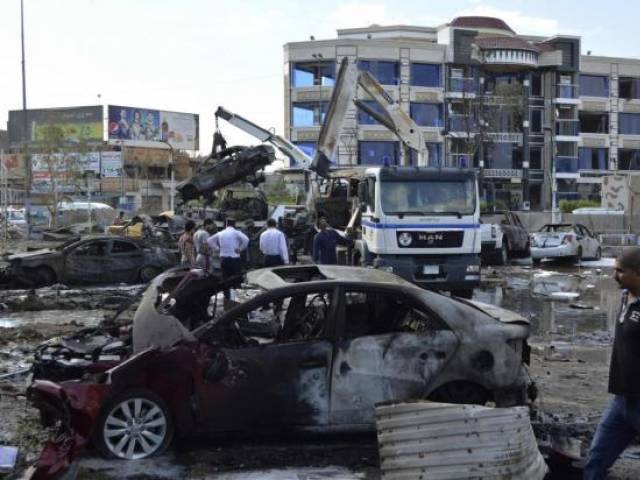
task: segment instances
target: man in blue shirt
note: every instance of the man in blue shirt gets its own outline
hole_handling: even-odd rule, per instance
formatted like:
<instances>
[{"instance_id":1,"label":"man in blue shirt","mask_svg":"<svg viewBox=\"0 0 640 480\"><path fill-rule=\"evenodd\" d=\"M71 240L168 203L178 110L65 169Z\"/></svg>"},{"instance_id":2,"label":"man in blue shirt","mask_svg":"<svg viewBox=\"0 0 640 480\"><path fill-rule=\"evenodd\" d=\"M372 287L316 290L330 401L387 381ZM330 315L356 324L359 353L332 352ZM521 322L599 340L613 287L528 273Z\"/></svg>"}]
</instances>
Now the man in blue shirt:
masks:
<instances>
[{"instance_id":1,"label":"man in blue shirt","mask_svg":"<svg viewBox=\"0 0 640 480\"><path fill-rule=\"evenodd\" d=\"M313 243L313 259L316 264L333 265L337 264L337 260L336 247L338 244L351 247L353 243L352 239L345 238L338 234L335 230L328 228L328 224L325 218L321 218L318 223L319 232L315 235Z\"/></svg>"},{"instance_id":2,"label":"man in blue shirt","mask_svg":"<svg viewBox=\"0 0 640 480\"><path fill-rule=\"evenodd\" d=\"M603 415L595 433L584 470L584 480L598 480L607 478L607 470L611 467L618 457L640 432L640 356L640 248L630 248L622 253L616 260L614 271L614 279L624 291L619 312L615 320L615 335L611 358L608 392L614 395Z\"/></svg>"}]
</instances>

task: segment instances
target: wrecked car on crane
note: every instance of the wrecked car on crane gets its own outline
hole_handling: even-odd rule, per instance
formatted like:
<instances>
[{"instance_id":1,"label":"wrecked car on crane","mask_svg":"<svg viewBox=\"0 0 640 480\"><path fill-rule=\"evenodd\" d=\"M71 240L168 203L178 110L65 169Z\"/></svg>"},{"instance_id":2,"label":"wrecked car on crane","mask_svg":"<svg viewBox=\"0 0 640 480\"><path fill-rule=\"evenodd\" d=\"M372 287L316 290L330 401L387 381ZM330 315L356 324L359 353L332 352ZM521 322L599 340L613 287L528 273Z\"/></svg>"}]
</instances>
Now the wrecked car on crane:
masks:
<instances>
[{"instance_id":1,"label":"wrecked car on crane","mask_svg":"<svg viewBox=\"0 0 640 480\"><path fill-rule=\"evenodd\" d=\"M29 389L28 398L49 418L61 418L59 435L47 444L39 462L40 473L54 474L67 468L83 446L91 440L103 455L125 459L142 459L165 450L172 438L235 431L357 431L374 429L374 405L381 402L425 398L438 401L482 404L490 401L501 407L524 404L533 395L525 364L528 360L528 321L518 315L493 306L458 300L418 288L390 273L361 267L313 266L279 266L248 273L248 283L234 291L238 300L225 310L221 291L225 286L214 276L205 276L201 271L177 268L157 276L146 290L134 318L132 356L112 369L88 374L81 380L55 383L38 379Z\"/></svg>"}]
</instances>

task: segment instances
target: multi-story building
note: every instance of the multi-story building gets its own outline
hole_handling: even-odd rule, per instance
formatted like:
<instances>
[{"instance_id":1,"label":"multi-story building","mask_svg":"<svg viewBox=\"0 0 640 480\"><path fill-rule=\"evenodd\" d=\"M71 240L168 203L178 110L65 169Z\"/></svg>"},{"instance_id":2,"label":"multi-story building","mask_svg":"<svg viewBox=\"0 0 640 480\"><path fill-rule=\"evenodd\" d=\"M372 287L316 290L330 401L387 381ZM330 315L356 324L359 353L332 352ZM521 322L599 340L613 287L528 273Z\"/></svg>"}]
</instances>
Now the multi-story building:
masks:
<instances>
[{"instance_id":1,"label":"multi-story building","mask_svg":"<svg viewBox=\"0 0 640 480\"><path fill-rule=\"evenodd\" d=\"M557 199L599 198L602 176L612 171L640 169L640 64L638 60L580 55L580 37L560 34L549 38L516 34L503 20L487 17L459 17L440 27L376 26L339 30L336 39L288 43L284 47L285 75L285 136L313 155L334 82L338 63L345 57L373 75L421 128L427 143L430 164L478 169L485 199L516 209L528 204L534 209L550 209L553 191L557 189ZM415 158L403 158L397 139L373 118L351 106L347 113L334 161L340 165L373 164L414 164ZM367 94L359 88L357 97L368 102Z\"/></svg>"}]
</instances>

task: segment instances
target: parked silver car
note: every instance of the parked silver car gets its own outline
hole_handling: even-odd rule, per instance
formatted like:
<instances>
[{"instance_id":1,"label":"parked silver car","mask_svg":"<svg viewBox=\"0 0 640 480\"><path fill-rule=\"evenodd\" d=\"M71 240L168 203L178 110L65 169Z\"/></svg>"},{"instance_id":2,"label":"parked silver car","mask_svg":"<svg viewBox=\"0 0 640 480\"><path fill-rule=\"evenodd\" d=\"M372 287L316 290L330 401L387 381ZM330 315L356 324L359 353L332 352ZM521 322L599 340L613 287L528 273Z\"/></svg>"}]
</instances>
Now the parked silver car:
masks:
<instances>
[{"instance_id":1,"label":"parked silver car","mask_svg":"<svg viewBox=\"0 0 640 480\"><path fill-rule=\"evenodd\" d=\"M576 261L589 258L594 259L600 259L602 254L600 243L588 228L580 224L546 224L539 231L531 236L531 256L534 263L538 263L543 259L557 259L564 258Z\"/></svg>"}]
</instances>

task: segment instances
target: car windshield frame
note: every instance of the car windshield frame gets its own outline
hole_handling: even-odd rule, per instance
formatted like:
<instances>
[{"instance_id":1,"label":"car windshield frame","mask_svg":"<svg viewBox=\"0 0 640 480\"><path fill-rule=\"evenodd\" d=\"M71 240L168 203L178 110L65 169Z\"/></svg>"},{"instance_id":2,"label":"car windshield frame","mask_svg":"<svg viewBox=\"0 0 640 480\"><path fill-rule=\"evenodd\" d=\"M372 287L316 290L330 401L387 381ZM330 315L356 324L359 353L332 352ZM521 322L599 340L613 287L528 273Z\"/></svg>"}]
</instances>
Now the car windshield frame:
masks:
<instances>
[{"instance_id":1,"label":"car windshield frame","mask_svg":"<svg viewBox=\"0 0 640 480\"><path fill-rule=\"evenodd\" d=\"M387 179L380 181L379 193L382 211L388 215L433 215L437 216L450 215L464 216L475 214L477 209L475 181L471 179L443 179L436 178L432 179L401 180Z\"/></svg>"}]
</instances>

